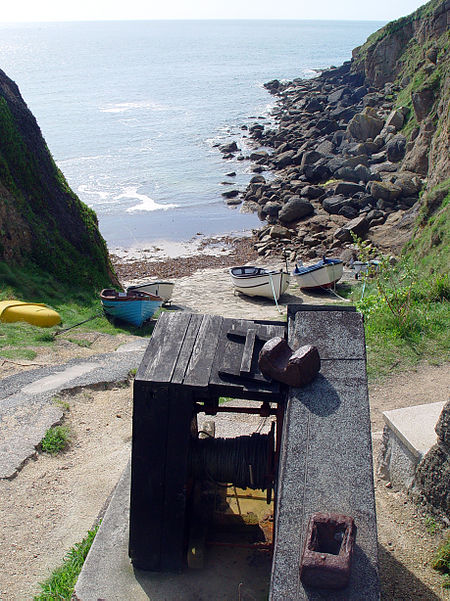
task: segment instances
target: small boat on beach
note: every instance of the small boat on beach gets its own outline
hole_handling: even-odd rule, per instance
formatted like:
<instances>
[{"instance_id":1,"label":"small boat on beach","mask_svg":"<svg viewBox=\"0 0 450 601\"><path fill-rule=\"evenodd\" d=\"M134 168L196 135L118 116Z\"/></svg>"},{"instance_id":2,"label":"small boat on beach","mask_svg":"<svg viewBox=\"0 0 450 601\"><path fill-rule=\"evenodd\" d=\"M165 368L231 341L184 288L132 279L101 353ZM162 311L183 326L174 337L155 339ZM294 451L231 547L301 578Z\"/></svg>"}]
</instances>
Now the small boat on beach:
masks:
<instances>
[{"instance_id":1,"label":"small boat on beach","mask_svg":"<svg viewBox=\"0 0 450 601\"><path fill-rule=\"evenodd\" d=\"M281 269L277 270L271 270L260 267L250 266L237 266L229 269L233 284L236 290L248 296L259 296L268 298L277 301L286 290L290 281L290 277L289 273Z\"/></svg>"},{"instance_id":2,"label":"small boat on beach","mask_svg":"<svg viewBox=\"0 0 450 601\"><path fill-rule=\"evenodd\" d=\"M351 267L355 272L355 279L359 279L359 274L366 275L370 274L372 275L378 271L380 267L380 260L371 260L368 262L364 262L356 260L352 262Z\"/></svg>"},{"instance_id":3,"label":"small boat on beach","mask_svg":"<svg viewBox=\"0 0 450 601\"><path fill-rule=\"evenodd\" d=\"M103 289L100 294L101 302L105 313L115 318L121 319L135 326L140 327L146 320L150 319L161 305L163 301L161 297L139 291L132 291L122 292L112 289Z\"/></svg>"},{"instance_id":4,"label":"small boat on beach","mask_svg":"<svg viewBox=\"0 0 450 601\"><path fill-rule=\"evenodd\" d=\"M32 303L16 300L7 300L5 301L0 301L0 321L6 323L12 323L22 321L40 327L51 327L61 323L61 316L55 311L49 308L45 304L39 303Z\"/></svg>"},{"instance_id":5,"label":"small boat on beach","mask_svg":"<svg viewBox=\"0 0 450 601\"><path fill-rule=\"evenodd\" d=\"M160 281L152 280L152 281L140 284L127 287L127 291L139 291L148 293L162 298L163 303L167 303L171 299L175 283L168 281Z\"/></svg>"},{"instance_id":6,"label":"small boat on beach","mask_svg":"<svg viewBox=\"0 0 450 601\"><path fill-rule=\"evenodd\" d=\"M305 266L301 264L297 264L292 274L301 289L331 288L343 276L343 263L341 259L323 257L319 262L309 266Z\"/></svg>"}]
</instances>

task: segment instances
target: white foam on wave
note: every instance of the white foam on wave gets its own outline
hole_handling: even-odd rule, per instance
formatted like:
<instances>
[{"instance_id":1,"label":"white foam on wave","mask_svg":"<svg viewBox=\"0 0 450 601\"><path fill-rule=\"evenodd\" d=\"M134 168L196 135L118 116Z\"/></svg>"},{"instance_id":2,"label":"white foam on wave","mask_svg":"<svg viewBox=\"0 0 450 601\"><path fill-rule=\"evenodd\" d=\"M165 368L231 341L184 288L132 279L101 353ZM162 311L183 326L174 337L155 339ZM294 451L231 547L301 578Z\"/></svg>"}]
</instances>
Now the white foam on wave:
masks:
<instances>
[{"instance_id":1,"label":"white foam on wave","mask_svg":"<svg viewBox=\"0 0 450 601\"><path fill-rule=\"evenodd\" d=\"M165 210L177 208L178 205L174 204L160 204L154 201L151 197L137 192L138 187L130 187L125 189L123 193L115 197L115 200L135 198L142 202L126 209L127 213L138 211L146 211Z\"/></svg>"},{"instance_id":2,"label":"white foam on wave","mask_svg":"<svg viewBox=\"0 0 450 601\"><path fill-rule=\"evenodd\" d=\"M170 110L170 107L159 104L154 102L148 101L137 101L135 102L131 102L109 103L105 105L100 107L100 112L107 113L124 113L133 110L138 110L161 111L165 111Z\"/></svg>"},{"instance_id":3,"label":"white foam on wave","mask_svg":"<svg viewBox=\"0 0 450 601\"><path fill-rule=\"evenodd\" d=\"M105 191L97 190L91 188L89 184L83 184L79 186L78 187L78 192L83 193L81 194L86 194L98 196L101 200L106 200L110 195L110 193Z\"/></svg>"}]
</instances>

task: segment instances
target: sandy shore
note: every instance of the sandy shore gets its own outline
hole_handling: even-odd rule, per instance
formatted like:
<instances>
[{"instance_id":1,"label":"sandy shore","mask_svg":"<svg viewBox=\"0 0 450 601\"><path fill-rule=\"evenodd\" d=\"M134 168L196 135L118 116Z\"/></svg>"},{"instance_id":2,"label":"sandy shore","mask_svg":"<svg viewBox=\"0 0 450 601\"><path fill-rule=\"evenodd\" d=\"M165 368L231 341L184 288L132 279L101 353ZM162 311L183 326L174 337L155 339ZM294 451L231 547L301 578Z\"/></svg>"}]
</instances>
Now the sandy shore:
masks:
<instances>
[{"instance_id":1,"label":"sandy shore","mask_svg":"<svg viewBox=\"0 0 450 601\"><path fill-rule=\"evenodd\" d=\"M169 279L175 283L171 306L186 309L193 312L214 314L232 318L280 320L285 318L287 304L292 303L323 304L348 304L346 300L341 298L331 291L307 292L300 290L293 277L286 292L280 299L277 307L273 300L259 297L249 297L234 291L228 271L229 267L235 265L254 264L272 268L286 268L284 258L274 256L269 259L262 259L253 248L253 239L249 237L222 236L204 239L201 245L193 246L187 245L180 256L157 256L156 260L150 255L131 253L128 258L112 257L113 263L122 285L126 286L139 283L150 277ZM347 271L341 281L354 282L353 272ZM292 271L294 264L288 264L289 270Z\"/></svg>"},{"instance_id":2,"label":"sandy shore","mask_svg":"<svg viewBox=\"0 0 450 601\"><path fill-rule=\"evenodd\" d=\"M134 249L124 250L120 253L110 255L113 264L120 281L127 284L134 283L149 277L172 279L192 275L196 270L211 267L226 267L251 263L255 263L259 258L253 246L254 239L251 233L243 235L226 234L219 236L194 239L186 242L168 242L145 249Z\"/></svg>"}]
</instances>

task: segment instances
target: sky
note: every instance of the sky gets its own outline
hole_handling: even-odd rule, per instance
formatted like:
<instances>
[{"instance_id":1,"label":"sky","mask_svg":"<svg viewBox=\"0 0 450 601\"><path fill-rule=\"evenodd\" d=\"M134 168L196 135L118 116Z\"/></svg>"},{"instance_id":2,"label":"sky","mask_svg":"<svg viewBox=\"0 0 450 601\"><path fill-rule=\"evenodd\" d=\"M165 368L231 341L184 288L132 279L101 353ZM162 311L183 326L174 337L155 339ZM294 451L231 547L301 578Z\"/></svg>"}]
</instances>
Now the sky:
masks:
<instances>
[{"instance_id":1,"label":"sky","mask_svg":"<svg viewBox=\"0 0 450 601\"><path fill-rule=\"evenodd\" d=\"M0 22L122 20L177 19L270 19L369 20L389 21L411 13L425 2L418 0L378 0L374 2L363 0L200 0L24 0L18 2L6 1L2 2Z\"/></svg>"}]
</instances>

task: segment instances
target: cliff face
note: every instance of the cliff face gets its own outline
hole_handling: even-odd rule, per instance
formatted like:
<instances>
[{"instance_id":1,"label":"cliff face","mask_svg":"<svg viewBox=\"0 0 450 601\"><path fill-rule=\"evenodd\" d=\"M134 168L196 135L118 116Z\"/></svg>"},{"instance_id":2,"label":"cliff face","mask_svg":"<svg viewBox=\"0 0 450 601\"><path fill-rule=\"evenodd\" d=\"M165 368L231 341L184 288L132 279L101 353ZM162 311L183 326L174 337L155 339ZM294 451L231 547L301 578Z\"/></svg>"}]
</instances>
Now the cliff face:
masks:
<instances>
[{"instance_id":1,"label":"cliff face","mask_svg":"<svg viewBox=\"0 0 450 601\"><path fill-rule=\"evenodd\" d=\"M365 44L354 51L352 60L337 68L332 67L313 79L284 82L274 80L265 84L266 88L279 99L273 113L275 124L254 123L249 128L249 135L258 147L248 158L256 163L252 169L256 174L241 197L247 210L254 210L269 224L258 231L257 251L262 257L287 251L292 259L313 259L331 252L347 261L353 256L352 235L368 238L382 253L399 255L411 238L414 257L420 260L430 256L448 258L448 229L444 224L448 218L450 191L450 0L432 0L411 15L387 25L372 35ZM222 194L227 199L239 202L236 190ZM220 147L226 158L235 151L229 145ZM275 174L276 178L266 179L262 173L268 169ZM437 261L441 267L445 260Z\"/></svg>"},{"instance_id":2,"label":"cliff face","mask_svg":"<svg viewBox=\"0 0 450 601\"><path fill-rule=\"evenodd\" d=\"M353 51L352 72L364 74L367 84L380 88L389 86L395 105L404 109L407 116L403 129L409 140L404 167L427 177L427 188L431 188L450 176L450 0L432 0L410 15L390 23L369 37L366 43Z\"/></svg>"},{"instance_id":3,"label":"cliff face","mask_svg":"<svg viewBox=\"0 0 450 601\"><path fill-rule=\"evenodd\" d=\"M98 222L95 213L79 200L69 187L62 174L55 164L35 119L23 100L17 85L0 70L0 259L11 264L33 263L40 269L51 274L61 281L71 282L82 287L101 286L115 280L108 256L106 245L98 230Z\"/></svg>"}]
</instances>

